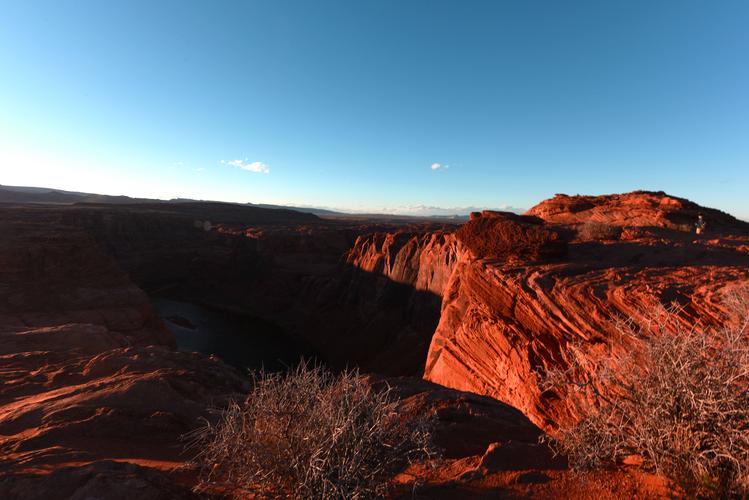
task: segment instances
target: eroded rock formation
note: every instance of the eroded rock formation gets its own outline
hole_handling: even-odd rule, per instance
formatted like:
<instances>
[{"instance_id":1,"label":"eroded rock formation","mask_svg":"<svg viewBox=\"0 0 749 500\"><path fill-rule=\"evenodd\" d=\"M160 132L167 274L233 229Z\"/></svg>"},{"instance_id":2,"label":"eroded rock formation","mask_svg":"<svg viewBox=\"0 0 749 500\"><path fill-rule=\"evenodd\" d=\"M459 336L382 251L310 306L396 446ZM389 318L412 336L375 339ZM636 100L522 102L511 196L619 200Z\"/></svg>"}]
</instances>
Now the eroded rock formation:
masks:
<instances>
[{"instance_id":1,"label":"eroded rock formation","mask_svg":"<svg viewBox=\"0 0 749 500\"><path fill-rule=\"evenodd\" d=\"M544 429L577 417L570 401L540 391L537 372L569 366L573 355L590 367L613 350L629 348L617 339L615 323L622 319L643 320L642 313L660 305L680 304L684 324L713 324L731 315L721 302L724 291L749 281L749 225L730 216L663 193L637 192L631 194L591 197L559 195L529 210L525 216L489 212L477 213L454 234L441 236L451 244L420 253L413 250L430 237L426 234L388 247L388 252L372 252L387 236L369 237L359 243L349 255L350 263L386 276L394 275L387 263L419 261L431 275L450 276L445 286L431 289L442 297L440 320L432 339L424 371L424 378L454 388L494 397L518 408ZM694 235L693 224L699 213L704 214L710 229L703 235ZM406 266L412 283L419 272ZM395 248L405 254L392 254Z\"/></svg>"},{"instance_id":2,"label":"eroded rock formation","mask_svg":"<svg viewBox=\"0 0 749 500\"><path fill-rule=\"evenodd\" d=\"M421 232L375 233L368 237L359 237L338 268L333 278L326 277L311 284L308 297L315 299L301 301L307 308L310 326L306 333L318 350L325 353L329 360L339 365L354 363L367 370L393 375L420 375L431 337L439 320L441 297L457 258L455 238L451 233L441 232Z\"/></svg>"},{"instance_id":3,"label":"eroded rock formation","mask_svg":"<svg viewBox=\"0 0 749 500\"><path fill-rule=\"evenodd\" d=\"M545 225L543 220L532 216L520 216L510 213L485 211L478 216L475 215L456 232L457 239L469 250L474 258L496 260L504 262L510 261L529 262L545 262L563 259L567 253L567 242L564 234Z\"/></svg>"},{"instance_id":4,"label":"eroded rock formation","mask_svg":"<svg viewBox=\"0 0 749 500\"><path fill-rule=\"evenodd\" d=\"M424 377L447 386L491 396L514 405L545 429L576 417L569 402L540 392L536 371L568 367L571 355L580 357L591 367L611 349L625 349L616 336L615 323L620 319L642 320L641 314L658 304L669 305L674 302L682 306L683 321L689 325L699 321L709 324L720 320L727 312L721 303L721 292L749 280L749 247L745 224L727 216L660 193L637 193L607 197L557 197L529 210L528 215L548 217L551 222L585 223L588 219L623 228L621 241L570 241L566 258L555 262L540 262L532 252L525 261L492 259L463 249L444 294L440 323L433 337ZM701 238L677 228L696 217L697 212L707 213L714 232ZM497 237L487 230L486 238Z\"/></svg>"}]
</instances>

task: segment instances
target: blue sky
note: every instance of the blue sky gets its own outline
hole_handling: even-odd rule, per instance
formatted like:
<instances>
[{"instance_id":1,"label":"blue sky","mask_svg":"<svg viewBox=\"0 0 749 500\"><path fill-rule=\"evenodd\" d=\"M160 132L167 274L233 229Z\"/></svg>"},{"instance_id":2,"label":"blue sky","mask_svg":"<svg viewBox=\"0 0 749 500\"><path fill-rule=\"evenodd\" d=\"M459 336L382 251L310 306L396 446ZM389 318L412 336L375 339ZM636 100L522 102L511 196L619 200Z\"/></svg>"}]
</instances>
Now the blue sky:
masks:
<instances>
[{"instance_id":1,"label":"blue sky","mask_svg":"<svg viewBox=\"0 0 749 500\"><path fill-rule=\"evenodd\" d=\"M749 2L742 1L405 1L129 1L125 2L2 0L0 18L0 184L45 186L74 190L166 198L180 197L334 207L355 210L408 211L410 206L527 208L555 193L598 194L643 189L663 190L749 218Z\"/></svg>"}]
</instances>

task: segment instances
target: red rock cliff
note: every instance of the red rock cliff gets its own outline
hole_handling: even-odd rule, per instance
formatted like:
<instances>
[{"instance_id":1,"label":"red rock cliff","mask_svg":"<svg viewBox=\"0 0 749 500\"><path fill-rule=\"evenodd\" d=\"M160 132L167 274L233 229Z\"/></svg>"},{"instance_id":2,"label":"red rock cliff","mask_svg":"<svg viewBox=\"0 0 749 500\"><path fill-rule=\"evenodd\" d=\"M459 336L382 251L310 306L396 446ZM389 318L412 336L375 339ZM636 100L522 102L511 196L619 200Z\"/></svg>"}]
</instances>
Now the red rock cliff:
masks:
<instances>
[{"instance_id":1,"label":"red rock cliff","mask_svg":"<svg viewBox=\"0 0 749 500\"><path fill-rule=\"evenodd\" d=\"M346 257L347 263L364 271L385 276L395 282L409 285L417 290L430 292L441 296L448 282L457 258L457 242L453 234L441 232L428 234L397 233L393 234L381 233L359 237Z\"/></svg>"},{"instance_id":2,"label":"red rock cliff","mask_svg":"<svg viewBox=\"0 0 749 500\"><path fill-rule=\"evenodd\" d=\"M749 241L747 225L727 215L663 193L636 192L624 195L593 197L558 196L539 204L522 217L498 213L477 214L454 235L444 236L449 245L424 245L427 234L415 239L396 235L362 238L347 258L355 266L430 290L442 297L440 318L430 346L424 372L425 379L453 388L488 395L517 407L543 428L575 417L570 402L540 394L536 372L551 367L566 367L573 355L593 364L609 349L627 349L614 340L614 322L619 318L632 318L657 304L669 305L674 301L683 306L683 322L716 322L727 314L721 303L722 290L749 282ZM695 236L690 228L698 213L704 213L710 229L706 235ZM580 228L591 222L618 230L587 234Z\"/></svg>"},{"instance_id":3,"label":"red rock cliff","mask_svg":"<svg viewBox=\"0 0 749 500\"><path fill-rule=\"evenodd\" d=\"M456 239L448 232L439 231L434 233L418 232L376 233L359 237L332 276L322 277L309 285L292 316L307 318L305 327L301 332L317 351L323 353L329 361L342 366L356 364L365 370L388 374L420 375L432 335L439 319L441 296L450 277L456 260Z\"/></svg>"}]
</instances>

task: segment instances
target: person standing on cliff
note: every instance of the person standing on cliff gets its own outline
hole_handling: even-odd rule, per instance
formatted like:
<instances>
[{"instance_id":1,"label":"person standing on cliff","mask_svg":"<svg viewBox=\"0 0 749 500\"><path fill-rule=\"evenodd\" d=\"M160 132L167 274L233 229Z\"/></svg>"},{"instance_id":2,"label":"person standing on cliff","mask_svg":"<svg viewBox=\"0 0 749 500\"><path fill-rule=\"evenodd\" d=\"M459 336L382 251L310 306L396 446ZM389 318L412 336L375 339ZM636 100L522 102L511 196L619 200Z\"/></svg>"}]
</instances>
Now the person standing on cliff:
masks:
<instances>
[{"instance_id":1,"label":"person standing on cliff","mask_svg":"<svg viewBox=\"0 0 749 500\"><path fill-rule=\"evenodd\" d=\"M703 214L700 213L696 222L695 223L695 231L697 235L703 234L705 232L707 225L705 220L704 219Z\"/></svg>"}]
</instances>

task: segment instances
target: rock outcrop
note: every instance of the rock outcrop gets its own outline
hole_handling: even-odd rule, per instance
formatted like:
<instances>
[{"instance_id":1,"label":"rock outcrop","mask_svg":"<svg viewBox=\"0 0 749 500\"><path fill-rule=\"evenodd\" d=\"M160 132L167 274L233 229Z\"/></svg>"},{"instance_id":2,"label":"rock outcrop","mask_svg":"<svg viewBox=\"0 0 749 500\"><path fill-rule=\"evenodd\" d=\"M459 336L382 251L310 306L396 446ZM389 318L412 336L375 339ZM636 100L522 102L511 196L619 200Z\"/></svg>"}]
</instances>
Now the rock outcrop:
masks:
<instances>
[{"instance_id":1,"label":"rock outcrop","mask_svg":"<svg viewBox=\"0 0 749 500\"><path fill-rule=\"evenodd\" d=\"M442 300L439 324L433 334L423 377L441 385L498 398L524 411L535 423L546 429L576 418L571 402L539 389L538 373L551 368L567 368L574 358L592 367L603 356L629 348L617 337L615 324L623 319L643 320L642 313L661 305L679 304L684 324L716 324L731 315L722 303L723 292L749 282L749 225L727 215L663 193L638 192L621 195L589 197L559 195L536 206L523 216L493 212L477 213L455 233L439 235L450 244L426 247L419 242L429 241L430 236L384 235L363 237L349 254L348 261L363 270L412 284L416 288L425 286L422 276L439 276L438 285L428 289ZM705 235L695 235L692 223L702 212L710 228Z\"/></svg>"},{"instance_id":2,"label":"rock outcrop","mask_svg":"<svg viewBox=\"0 0 749 500\"><path fill-rule=\"evenodd\" d=\"M174 341L153 312L147 295L132 283L112 259L102 252L90 235L74 227L51 225L45 220L16 220L7 213L0 214L0 234L4 235L0 243L0 332L15 332L75 323L101 326L106 331L121 335L129 344L152 344L173 345Z\"/></svg>"},{"instance_id":3,"label":"rock outcrop","mask_svg":"<svg viewBox=\"0 0 749 500\"><path fill-rule=\"evenodd\" d=\"M544 262L559 260L565 257L567 252L567 241L561 232L545 226L542 219L529 216L520 216L510 213L485 211L479 216L474 216L456 232L457 239L469 250L474 258L499 261Z\"/></svg>"},{"instance_id":4,"label":"rock outcrop","mask_svg":"<svg viewBox=\"0 0 749 500\"><path fill-rule=\"evenodd\" d=\"M703 214L710 229L732 233L739 231L746 233L749 229L749 225L738 220L730 215L715 209L702 207L691 201L661 192L636 191L631 193L594 196L570 196L559 193L553 198L544 201L529 210L526 215L540 218L550 223L567 224L577 224L594 222L617 226L644 227L653 227L684 231L693 231L695 222L699 214Z\"/></svg>"},{"instance_id":5,"label":"rock outcrop","mask_svg":"<svg viewBox=\"0 0 749 500\"><path fill-rule=\"evenodd\" d=\"M85 500L96 499L119 500L130 500L134 498L145 500L197 500L201 497L192 492L188 486L180 484L157 470L132 463L108 460L104 460L80 466L63 467L48 474L16 474L0 479L0 493L5 500L26 500L33 499L56 500Z\"/></svg>"},{"instance_id":6,"label":"rock outcrop","mask_svg":"<svg viewBox=\"0 0 749 500\"><path fill-rule=\"evenodd\" d=\"M566 258L555 262L539 262L532 251L524 261L501 262L463 249L444 294L440 323L434 335L424 375L429 380L458 389L489 395L516 406L544 429L575 418L569 399L562 400L541 392L537 374L551 368L566 368L574 355L591 367L611 349L626 349L617 336L615 323L622 319L642 320L641 313L659 305L680 304L685 324L700 322L711 324L721 320L727 312L721 303L722 291L749 281L749 239L745 235L746 225L729 217L660 193L636 193L606 197L557 197L529 210L530 217L548 217L557 229L561 222L585 223L588 219L607 224L623 226L624 241L570 241ZM700 211L724 232L700 237L680 230L680 223ZM629 228L642 225L661 227L660 232L635 232ZM497 238L487 230L485 238Z\"/></svg>"},{"instance_id":7,"label":"rock outcrop","mask_svg":"<svg viewBox=\"0 0 749 500\"><path fill-rule=\"evenodd\" d=\"M396 233L376 233L358 238L351 249L338 264L331 274L309 281L291 315L308 319L304 328L297 330L331 363L338 366L356 364L365 370L391 375L413 375L420 376L430 340L439 319L442 292L447 283L456 259L456 242L453 235L445 231L429 232L400 231Z\"/></svg>"}]
</instances>

